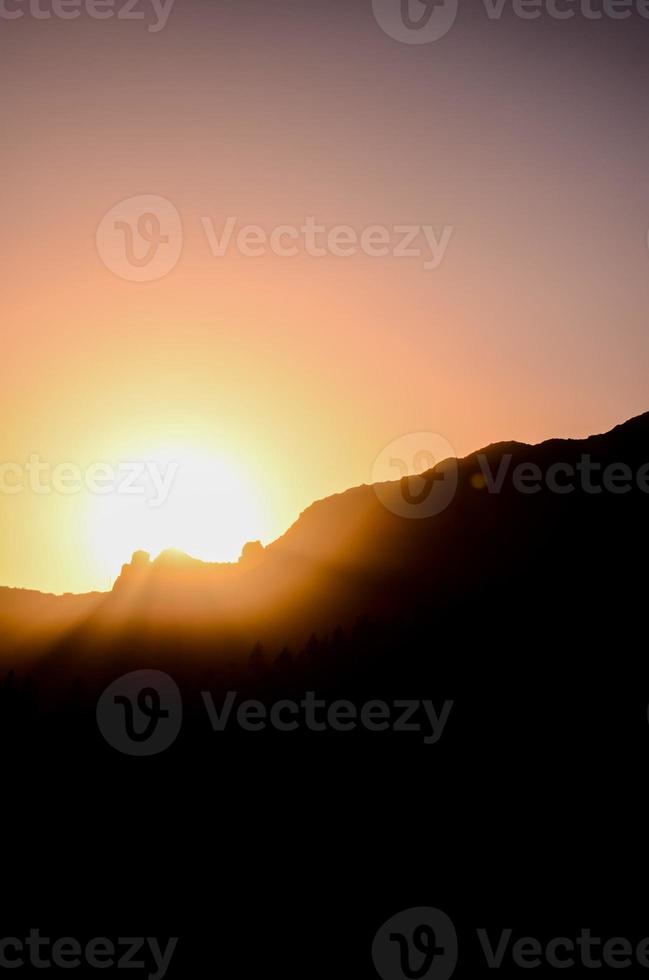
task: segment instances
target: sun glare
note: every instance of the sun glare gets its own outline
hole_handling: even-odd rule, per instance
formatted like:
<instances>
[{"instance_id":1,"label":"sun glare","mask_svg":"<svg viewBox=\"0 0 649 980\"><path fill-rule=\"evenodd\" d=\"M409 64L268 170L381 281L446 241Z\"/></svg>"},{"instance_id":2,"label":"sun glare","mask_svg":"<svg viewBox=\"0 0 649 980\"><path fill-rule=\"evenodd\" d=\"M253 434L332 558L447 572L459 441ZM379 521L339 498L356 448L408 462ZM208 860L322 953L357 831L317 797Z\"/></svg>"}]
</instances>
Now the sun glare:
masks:
<instances>
[{"instance_id":1,"label":"sun glare","mask_svg":"<svg viewBox=\"0 0 649 980\"><path fill-rule=\"evenodd\" d=\"M130 454L128 463L115 464L116 480L109 492L92 494L88 517L89 531L102 576L112 579L135 550L146 550L154 557L164 550L173 548L205 561L236 561L248 540L265 539L266 523L262 502L251 481L237 462L221 454L215 455L185 446L169 446L141 454Z\"/></svg>"}]
</instances>

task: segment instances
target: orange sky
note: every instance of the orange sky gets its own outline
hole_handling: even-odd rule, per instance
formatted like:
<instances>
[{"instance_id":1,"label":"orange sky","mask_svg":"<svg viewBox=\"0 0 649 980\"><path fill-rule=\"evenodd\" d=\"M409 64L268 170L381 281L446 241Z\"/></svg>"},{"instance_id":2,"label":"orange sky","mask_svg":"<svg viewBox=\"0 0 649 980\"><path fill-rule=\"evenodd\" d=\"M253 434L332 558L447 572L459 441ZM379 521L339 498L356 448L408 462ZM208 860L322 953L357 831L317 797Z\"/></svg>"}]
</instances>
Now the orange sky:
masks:
<instances>
[{"instance_id":1,"label":"orange sky","mask_svg":"<svg viewBox=\"0 0 649 980\"><path fill-rule=\"evenodd\" d=\"M202 558L235 558L237 533L269 541L283 531L312 500L371 479L373 461L387 443L405 432L438 431L462 454L504 437L529 441L601 431L646 409L647 305L649 282L646 135L638 133L634 102L646 87L645 64L630 51L625 75L612 82L609 37L595 27L585 41L572 24L552 25L547 34L522 23L485 24L467 15L444 40L416 49L387 38L371 17L371 5L275 4L213 4L182 0L160 33L150 34L140 22L18 20L2 24L3 131L9 135L0 151L5 191L0 259L3 272L0 460L22 465L32 453L53 464L158 458L161 452L213 461L245 496L246 514L228 514L226 497L215 508L202 490L177 502L165 541L163 507L153 526L140 500L100 500L94 494L0 494L0 583L62 592L106 588L132 550L164 542L182 547L195 540L196 518L206 522ZM230 215L243 225L299 227L310 214L328 228L415 225L454 229L441 266L425 270L422 257L313 255L244 255L233 246L223 258L212 255L201 219L220 230ZM126 281L105 266L96 246L97 227L114 204L141 195L163 196L180 212L183 232L180 260L165 277L148 282ZM182 501L195 523L182 527Z\"/></svg>"}]
</instances>

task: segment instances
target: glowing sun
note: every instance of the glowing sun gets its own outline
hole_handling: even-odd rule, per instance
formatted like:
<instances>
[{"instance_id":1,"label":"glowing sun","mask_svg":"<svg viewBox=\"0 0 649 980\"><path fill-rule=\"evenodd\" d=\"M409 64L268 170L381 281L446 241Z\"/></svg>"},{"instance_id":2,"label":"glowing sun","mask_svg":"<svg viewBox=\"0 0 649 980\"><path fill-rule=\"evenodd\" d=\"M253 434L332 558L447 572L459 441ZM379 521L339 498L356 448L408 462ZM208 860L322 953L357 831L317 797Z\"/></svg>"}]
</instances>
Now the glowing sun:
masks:
<instances>
[{"instance_id":1,"label":"glowing sun","mask_svg":"<svg viewBox=\"0 0 649 980\"><path fill-rule=\"evenodd\" d=\"M214 455L191 447L171 445L140 454L131 454L129 462L115 466L116 479L109 492L91 496L88 531L101 572L109 577L116 575L122 563L128 561L133 551L143 549L154 557L165 549L174 548L206 561L235 561L247 541L265 538L266 521L262 502L240 464L222 454Z\"/></svg>"}]
</instances>

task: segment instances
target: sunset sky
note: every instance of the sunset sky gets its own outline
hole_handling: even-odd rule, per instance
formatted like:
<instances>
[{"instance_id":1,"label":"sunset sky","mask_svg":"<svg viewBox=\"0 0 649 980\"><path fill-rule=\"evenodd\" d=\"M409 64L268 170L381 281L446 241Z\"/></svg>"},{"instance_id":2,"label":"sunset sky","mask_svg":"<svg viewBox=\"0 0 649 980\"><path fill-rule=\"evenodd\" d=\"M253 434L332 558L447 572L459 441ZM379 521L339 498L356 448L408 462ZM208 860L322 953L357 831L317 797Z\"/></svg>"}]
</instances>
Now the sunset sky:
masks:
<instances>
[{"instance_id":1,"label":"sunset sky","mask_svg":"<svg viewBox=\"0 0 649 980\"><path fill-rule=\"evenodd\" d=\"M405 44L387 35L373 15L371 0L321 3L314 0L177 0L162 31L151 32L152 5L140 0L144 20L34 18L0 20L3 206L0 251L3 287L0 462L23 466L33 453L52 465L178 461L180 486L155 513L143 499L90 493L0 493L0 584L61 592L108 588L131 551L176 546L211 560L232 560L248 538L274 539L314 500L373 478L373 462L387 443L409 432L440 432L461 456L501 438L528 441L596 433L649 409L647 386L649 271L649 133L644 105L649 81L649 20L521 19L510 10L491 21L479 0L464 3L449 34L430 44ZM453 231L439 267L424 268L428 256L311 255L298 238L296 255L243 255L233 242L223 257L212 254L206 223L219 237L229 217L243 226L300 228L311 215L320 226L388 229L407 224ZM99 226L118 202L143 196L163 197L177 210L183 227L177 264L160 279L132 282L107 267Z\"/></svg>"}]
</instances>

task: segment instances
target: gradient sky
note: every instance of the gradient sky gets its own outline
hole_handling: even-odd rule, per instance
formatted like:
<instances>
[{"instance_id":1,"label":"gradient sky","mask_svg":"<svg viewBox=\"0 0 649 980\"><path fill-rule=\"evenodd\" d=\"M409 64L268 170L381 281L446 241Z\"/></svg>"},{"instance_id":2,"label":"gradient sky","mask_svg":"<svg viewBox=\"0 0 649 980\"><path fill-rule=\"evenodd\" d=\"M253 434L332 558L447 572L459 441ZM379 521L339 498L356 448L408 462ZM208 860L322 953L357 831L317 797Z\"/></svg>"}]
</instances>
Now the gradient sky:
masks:
<instances>
[{"instance_id":1,"label":"gradient sky","mask_svg":"<svg viewBox=\"0 0 649 980\"><path fill-rule=\"evenodd\" d=\"M491 21L479 0L463 3L451 32L433 44L401 44L379 28L368 2L177 0L164 30L151 33L151 4L139 0L146 20L0 19L3 206L0 258L3 275L0 459L21 463L33 452L54 464L158 458L161 445L209 457L236 475L250 502L242 535L272 540L313 500L372 479L372 463L387 443L407 432L439 432L462 455L496 440L588 435L649 409L647 385L649 272L649 129L645 104L649 81L649 20L521 20L510 11ZM160 542L128 501L101 502L88 497L26 492L0 496L0 583L59 592L106 588L132 550ZM218 231L231 215L242 225L301 225L309 214L326 226L426 224L455 229L441 267L425 271L420 258L347 257L212 255L200 219L209 218ZM163 279L128 282L104 266L95 236L102 218L117 202L140 195L162 195L180 211L184 234L181 260ZM204 531L203 558L235 558L225 503ZM186 544L176 516L166 544Z\"/></svg>"}]
</instances>

